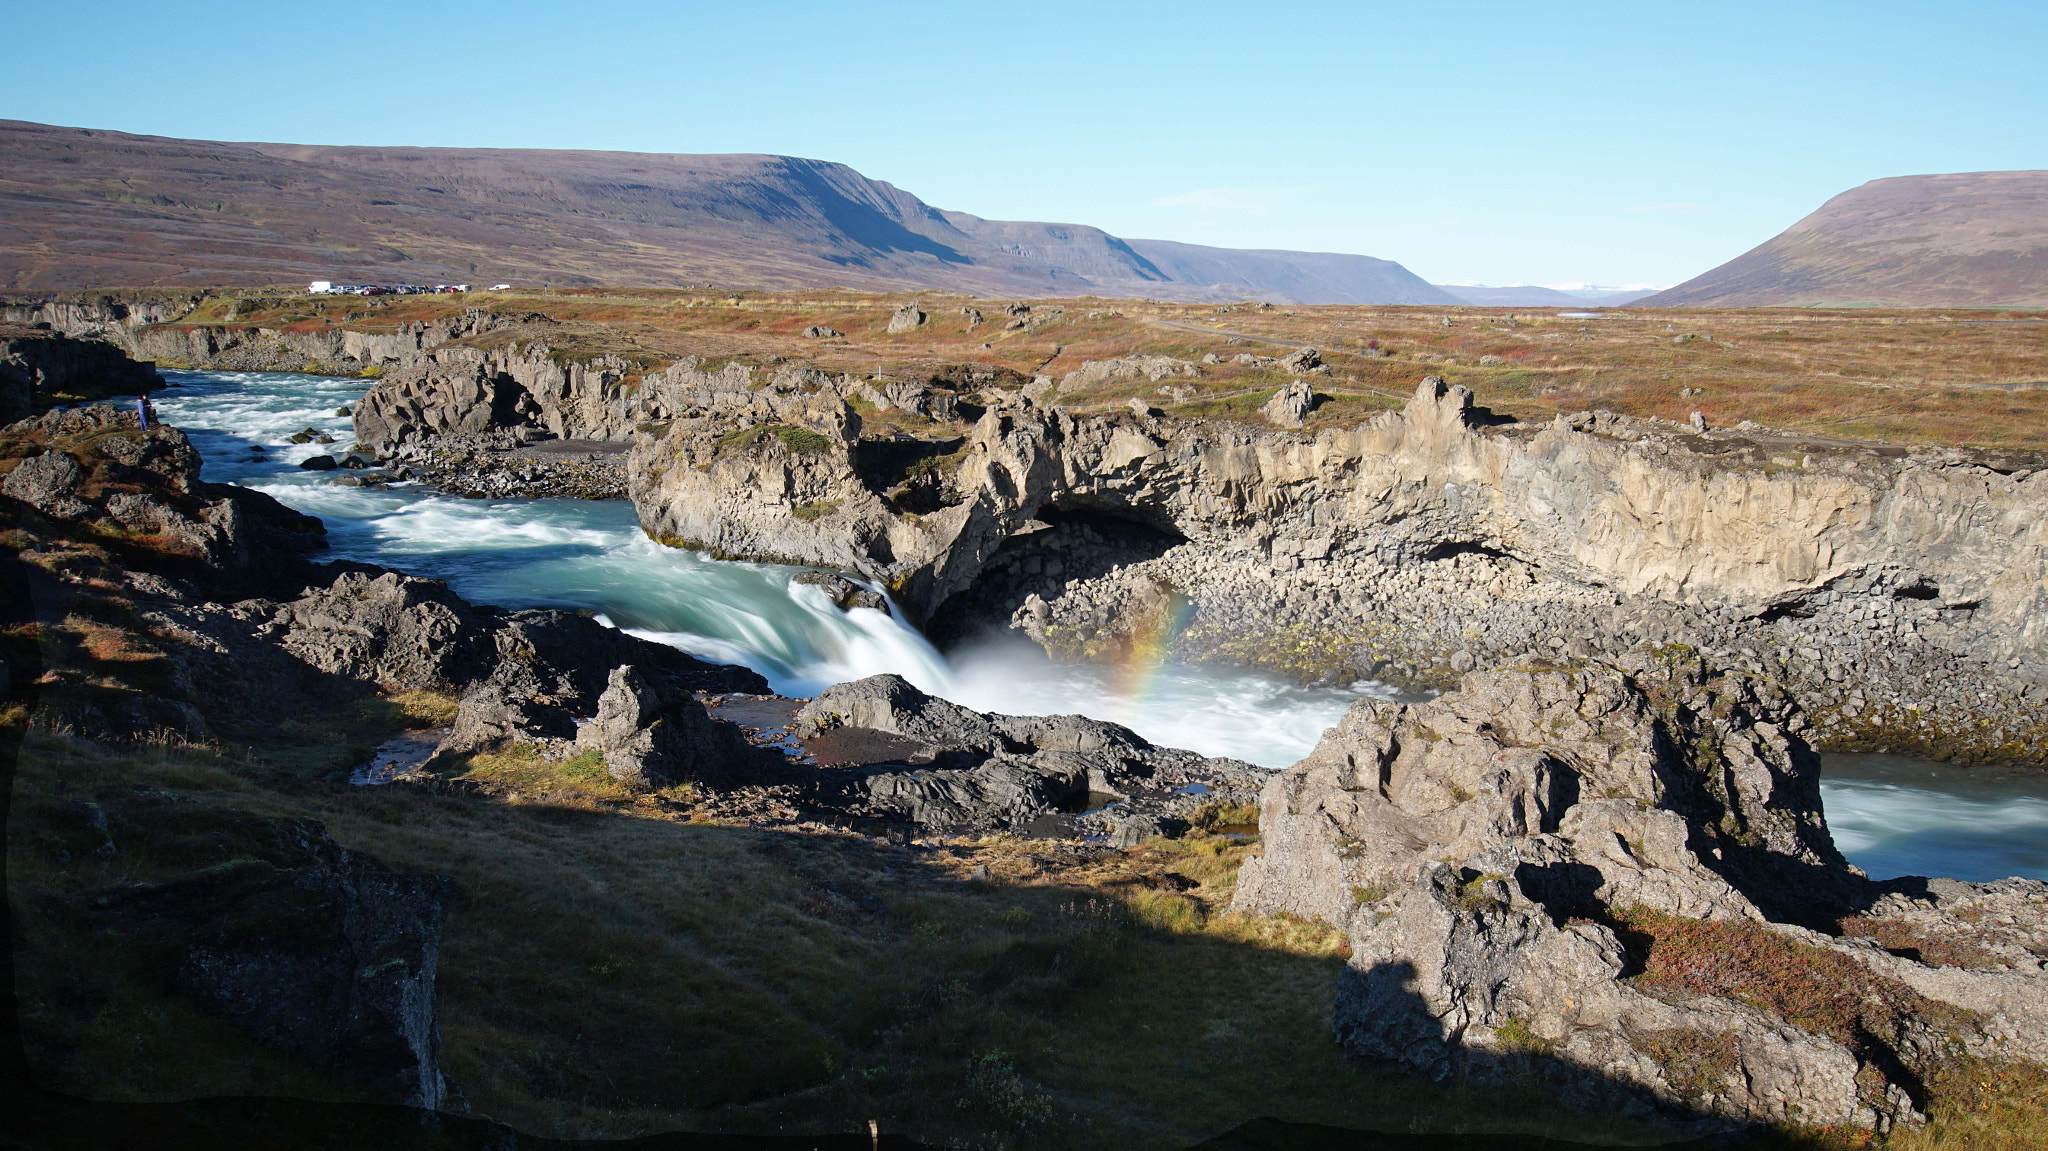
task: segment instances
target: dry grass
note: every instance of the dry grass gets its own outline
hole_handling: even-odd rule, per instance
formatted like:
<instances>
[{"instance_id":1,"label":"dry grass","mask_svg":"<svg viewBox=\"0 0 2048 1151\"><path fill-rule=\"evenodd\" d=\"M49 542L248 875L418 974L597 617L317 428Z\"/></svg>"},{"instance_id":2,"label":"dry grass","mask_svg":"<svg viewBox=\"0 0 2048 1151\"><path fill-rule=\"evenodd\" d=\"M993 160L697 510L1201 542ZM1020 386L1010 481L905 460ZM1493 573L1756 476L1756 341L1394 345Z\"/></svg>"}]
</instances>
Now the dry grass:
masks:
<instances>
[{"instance_id":1,"label":"dry grass","mask_svg":"<svg viewBox=\"0 0 2048 1151\"><path fill-rule=\"evenodd\" d=\"M826 829L756 829L705 818L689 790L629 796L592 760L546 761L516 748L443 766L484 793L455 798L416 788L350 789L307 782L313 748L108 747L29 733L9 833L11 892L20 908L46 894L159 877L187 865L156 843L178 832L164 805L190 818L309 817L394 867L447 873L457 883L439 972L444 1068L477 1110L531 1131L568 1136L615 1136L670 1129L829 1131L857 1129L867 1117L930 1141L972 1146L1180 1147L1259 1115L1352 1129L1517 1131L1602 1141L1655 1141L1657 1128L1554 1109L1538 1087L1468 1090L1344 1061L1328 1034L1328 1012L1347 941L1320 922L1227 913L1238 867L1256 844L1236 832L1254 813L1220 806L1200 814L1194 834L1118 853L996 836L906 848ZM319 1073L266 1053L174 1000L108 976L85 1016L54 993L98 977L82 946L29 917L22 978L36 1056L69 1089L146 1099L213 1090L322 1092ZM1827 1034L1859 1025L1871 1002L1890 1002L1865 974L1817 969L1796 945L1699 924L1630 919L1653 940L1642 979L1751 999ZM1891 1139L1898 1148L2017 1147L2043 1123L2037 1068L1947 1063L1930 1076L1935 1124ZM328 763L362 740L447 716L446 698L411 693L329 716ZM120 852L53 856L53 812L72 799L101 805ZM1713 1042L1682 1042L1666 1053L1704 1085L1719 1068ZM1709 948L1721 961L1709 969L1685 961Z\"/></svg>"},{"instance_id":2,"label":"dry grass","mask_svg":"<svg viewBox=\"0 0 2048 1151\"><path fill-rule=\"evenodd\" d=\"M1333 370L1315 384L1327 398L1308 428L1351 424L1404 401L1423 374L1439 374L1473 389L1481 405L1527 422L1589 407L1682 421L1697 409L1716 427L1747 420L1818 436L2048 450L2048 313L1853 309L1607 309L1607 319L1572 319L1554 311L1462 308L1344 306L1218 309L1209 305L1101 300L1036 301L1034 315L1064 309L1060 317L1032 331L1003 331L1000 303L938 293L917 295L932 320L914 331L892 336L881 331L891 311L912 296L838 291L775 293L579 289L550 295L503 293L365 301L282 297L231 322L268 324L309 313L312 323L380 330L478 305L508 313L544 312L559 321L545 336L562 354L612 352L651 366L689 353L718 359L787 356L834 371L902 374L968 362L1060 376L1088 361L1146 352L1197 361L1205 353L1280 355L1300 345L1320 348ZM1181 415L1249 420L1281 379L1271 369L1223 363L1165 385L1192 389L1184 403L1171 401L1149 380L1107 385L1059 397L1068 406L1109 408L1136 394ZM806 341L797 333L812 323L837 328L844 338ZM978 305L989 319L970 330L959 308ZM1389 355L1364 354L1372 339ZM532 337L492 334L483 340Z\"/></svg>"},{"instance_id":3,"label":"dry grass","mask_svg":"<svg viewBox=\"0 0 2048 1151\"><path fill-rule=\"evenodd\" d=\"M1246 841L1206 833L1121 854L997 837L910 850L839 832L754 829L695 818L686 792L623 800L593 764L510 754L473 757L456 769L487 794L453 799L415 788L350 789L311 783L264 748L108 748L30 733L8 842L15 905L52 893L157 877L184 865L155 846L178 825L148 812L218 813L218 818L309 817L395 868L440 871L456 881L439 979L445 1069L477 1110L530 1130L563 1135L617 1135L678 1128L748 1131L857 1129L868 1116L931 1141L980 1146L1182 1146L1261 1114L1356 1128L1462 1127L1640 1139L1656 1130L1553 1109L1536 1093L1466 1093L1343 1061L1326 1025L1343 940L1322 924L1224 914ZM301 1090L318 1075L269 1057L161 994L108 979L92 1013L53 1009L32 1017L38 1056L75 1090L145 1098L213 1090ZM58 859L45 848L60 779L64 797L100 804L120 852ZM28 999L49 1004L89 944L43 926L22 969ZM385 700L391 730L443 711L439 699Z\"/></svg>"},{"instance_id":4,"label":"dry grass","mask_svg":"<svg viewBox=\"0 0 2048 1151\"><path fill-rule=\"evenodd\" d=\"M2035 1151L2048 1145L2048 1070L2038 1065L1965 1059L1949 1062L1929 1076L1927 1086L1935 1101L1928 1124L1924 1128L1897 1131L1884 1141L1885 1151Z\"/></svg>"}]
</instances>

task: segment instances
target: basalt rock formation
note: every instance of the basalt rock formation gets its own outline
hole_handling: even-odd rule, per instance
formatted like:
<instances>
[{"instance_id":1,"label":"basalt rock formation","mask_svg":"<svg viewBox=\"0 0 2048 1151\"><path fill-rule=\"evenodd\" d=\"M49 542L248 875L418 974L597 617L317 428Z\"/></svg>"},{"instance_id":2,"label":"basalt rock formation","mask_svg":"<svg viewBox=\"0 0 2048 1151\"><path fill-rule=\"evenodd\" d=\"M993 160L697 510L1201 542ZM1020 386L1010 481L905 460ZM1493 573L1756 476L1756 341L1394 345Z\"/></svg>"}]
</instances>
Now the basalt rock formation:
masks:
<instances>
[{"instance_id":1,"label":"basalt rock formation","mask_svg":"<svg viewBox=\"0 0 2048 1151\"><path fill-rule=\"evenodd\" d=\"M985 411L954 439L866 441L842 380L784 368L764 390L701 390L696 407L637 436L628 478L645 527L655 538L724 555L839 567L888 584L913 614L931 619L957 597L982 600L1058 655L1105 649L1164 623L1144 603L1185 603L1173 650L1186 657L1269 663L1306 676L1375 676L1438 684L1541 643L1618 653L1642 642L1682 642L1787 685L1813 710L1828 742L2023 760L2048 759L2048 641L2042 577L2048 570L2048 475L2020 460L1803 442L1755 428L1713 433L1594 412L1535 427L1491 424L1464 389L1426 379L1404 411L1309 435L1123 413L1079 417L997 388L978 394ZM1058 528L1084 522L1151 551L1076 560Z\"/></svg>"},{"instance_id":2,"label":"basalt rock formation","mask_svg":"<svg viewBox=\"0 0 2048 1151\"><path fill-rule=\"evenodd\" d=\"M142 428L137 412L94 404L85 408L56 410L0 428L0 492L42 516L123 547L142 561L134 574L164 594L193 598L201 591L224 598L259 593L304 577L307 555L325 546L323 525L258 492L199 480L200 459L183 432L171 427Z\"/></svg>"},{"instance_id":3,"label":"basalt rock formation","mask_svg":"<svg viewBox=\"0 0 2048 1151\"><path fill-rule=\"evenodd\" d=\"M1029 826L1039 832L1106 838L1119 846L1185 830L1189 813L1216 801L1249 803L1268 773L1247 763L1154 746L1123 726L1078 716L1024 717L981 713L929 696L895 675L880 675L826 689L797 712L797 728L812 737L892 738L901 764L868 768L841 782L822 780L819 801L857 816L913 823L943 831ZM1094 811L1084 810L1091 793L1107 802Z\"/></svg>"},{"instance_id":4,"label":"basalt rock formation","mask_svg":"<svg viewBox=\"0 0 2048 1151\"><path fill-rule=\"evenodd\" d=\"M439 1029L435 1009L435 981L448 889L445 878L392 872L370 857L342 848L316 823L246 820L206 828L215 839L233 838L258 853L155 882L82 892L61 909L131 965L270 1046L293 1052L378 1098L434 1111L445 1103L447 1087L438 1065ZM157 850L191 817L160 811L172 829L154 829Z\"/></svg>"},{"instance_id":5,"label":"basalt rock formation","mask_svg":"<svg viewBox=\"0 0 2048 1151\"><path fill-rule=\"evenodd\" d=\"M1316 400L1305 378L1281 391L1263 424L1166 418L1149 407L1081 417L1047 403L1058 382L950 370L927 379L857 378L790 364L711 363L687 356L661 368L617 357L562 357L548 347L545 324L510 330L413 332L355 413L358 439L394 468L486 494L614 491L594 457L572 475L505 456L559 440L633 445L624 480L650 536L720 556L834 567L888 586L908 612L945 637L1008 621L1063 659L1156 644L1180 658L1266 665L1302 679L1371 677L1440 689L1462 672L1544 645L1613 656L1642 643L1683 643L1791 689L1829 747L1894 750L1970 760L2048 761L2048 612L2043 611L2048 484L2041 460L2016 454L1872 447L1744 428L1709 430L1594 411L1521 426L1474 408L1466 391L1427 379L1402 411L1310 434L1286 428ZM1156 381L1200 368L1158 356L1083 364L1081 376ZM919 431L869 432L869 409L897 410L927 422Z\"/></svg>"},{"instance_id":6,"label":"basalt rock formation","mask_svg":"<svg viewBox=\"0 0 2048 1151\"><path fill-rule=\"evenodd\" d=\"M1919 1084L1945 1058L2048 1059L2048 883L1871 882L1843 861L1826 832L1808 726L1788 697L1690 658L1644 651L1615 663L1530 657L1517 666L1465 676L1461 689L1419 706L1362 700L1304 761L1270 779L1260 798L1263 855L1242 869L1235 908L1316 916L1348 930L1352 948L1332 1022L1347 1053L1441 1075L1544 1075L1585 1105L1670 1107L1741 1122L1876 1126L1915 1121ZM1937 952L1935 940L1969 944Z\"/></svg>"},{"instance_id":7,"label":"basalt rock formation","mask_svg":"<svg viewBox=\"0 0 2048 1151\"><path fill-rule=\"evenodd\" d=\"M0 424L12 422L54 403L98 399L113 395L142 394L163 386L163 380L152 366L131 360L116 346L96 339L76 339L45 328L0 324Z\"/></svg>"},{"instance_id":8,"label":"basalt rock formation","mask_svg":"<svg viewBox=\"0 0 2048 1151\"><path fill-rule=\"evenodd\" d=\"M324 544L324 526L256 491L199 480L200 458L180 429L159 426L143 431L134 412L98 406L56 411L0 429L0 511L27 542L9 550L30 555L31 585L49 584L49 602L62 602L70 589L107 589L124 597L144 644L128 654L131 666L151 672L146 691L96 687L80 672L79 691L46 690L47 724L114 738L163 729L203 739L218 722L252 736L294 712L349 693L430 689L462 695L487 690L507 694L528 712L541 709L573 738L572 716L593 715L612 667L634 662L676 684L678 690L766 691L765 680L743 669L713 665L565 611L501 611L471 606L440 583L361 565L320 565L311 559Z\"/></svg>"}]
</instances>

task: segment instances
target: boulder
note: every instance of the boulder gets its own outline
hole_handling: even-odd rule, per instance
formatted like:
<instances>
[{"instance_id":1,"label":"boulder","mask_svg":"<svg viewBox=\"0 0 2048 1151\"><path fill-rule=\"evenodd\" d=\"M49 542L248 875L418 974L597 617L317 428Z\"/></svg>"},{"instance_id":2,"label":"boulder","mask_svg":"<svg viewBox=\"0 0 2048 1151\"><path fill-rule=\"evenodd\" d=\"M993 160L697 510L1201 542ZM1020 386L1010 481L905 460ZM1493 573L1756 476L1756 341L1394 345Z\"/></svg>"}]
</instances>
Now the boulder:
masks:
<instances>
[{"instance_id":1,"label":"boulder","mask_svg":"<svg viewBox=\"0 0 2048 1151\"><path fill-rule=\"evenodd\" d=\"M339 462L334 456L322 454L310 457L300 462L298 466L301 470L318 471L331 471L340 466Z\"/></svg>"},{"instance_id":2,"label":"boulder","mask_svg":"<svg viewBox=\"0 0 2048 1151\"><path fill-rule=\"evenodd\" d=\"M841 611L860 607L887 612L887 600L882 594L862 586L836 573L813 571L804 571L791 578L792 585L818 586Z\"/></svg>"},{"instance_id":3,"label":"boulder","mask_svg":"<svg viewBox=\"0 0 2048 1151\"><path fill-rule=\"evenodd\" d=\"M925 323L929 317L921 309L917 303L913 302L901 306L894 311L887 322L885 331L889 334L898 334L914 330Z\"/></svg>"},{"instance_id":4,"label":"boulder","mask_svg":"<svg viewBox=\"0 0 2048 1151\"><path fill-rule=\"evenodd\" d=\"M92 509L74 493L85 474L76 461L61 451L48 451L21 462L0 481L0 491L48 515L61 519L77 519L88 515Z\"/></svg>"},{"instance_id":5,"label":"boulder","mask_svg":"<svg viewBox=\"0 0 2048 1151\"><path fill-rule=\"evenodd\" d=\"M1306 347L1297 350L1280 359L1280 366L1291 374L1316 374L1327 373L1328 367L1323 361L1317 349Z\"/></svg>"},{"instance_id":6,"label":"boulder","mask_svg":"<svg viewBox=\"0 0 2048 1151\"><path fill-rule=\"evenodd\" d=\"M440 582L392 573L345 572L326 588L310 589L301 597L276 608L267 632L292 654L316 669L349 678L373 682L388 690L456 689L486 677L497 658L491 630L472 608Z\"/></svg>"},{"instance_id":7,"label":"boulder","mask_svg":"<svg viewBox=\"0 0 2048 1151\"><path fill-rule=\"evenodd\" d=\"M754 751L737 730L713 719L691 694L660 676L628 665L613 668L594 719L582 727L577 740L579 747L602 752L609 774L635 788L662 787L686 781L728 776L754 758Z\"/></svg>"},{"instance_id":8,"label":"boulder","mask_svg":"<svg viewBox=\"0 0 2048 1151\"><path fill-rule=\"evenodd\" d=\"M2033 1006L2048 982L2036 958L2017 970L1995 957L1983 971L1951 973L1808 927L1884 920L1938 939L1974 931L1962 912L1886 894L1843 860L1827 832L1805 717L1784 693L1667 648L1614 662L1533 657L1464 676L1459 690L1418 705L1361 700L1304 761L1272 778L1260 796L1263 853L1241 869L1234 910L1314 916L1346 929L1352 949L1332 1020L1345 1051L1439 1076L1516 1077L1538 1070L1581 1106L1672 1107L1730 1122L1877 1127L1916 1120L1912 1092L1944 1050L2048 1060L2048 1010ZM2048 884L2034 884L2000 922L2019 922L2012 940L2048 931ZM1843 995L1864 1005L1848 1016L1814 1008L1814 995Z\"/></svg>"},{"instance_id":9,"label":"boulder","mask_svg":"<svg viewBox=\"0 0 2048 1151\"><path fill-rule=\"evenodd\" d=\"M1122 726L1077 716L1015 716L981 713L929 695L895 675L880 675L826 689L797 712L796 730L814 735L843 729L892 736L909 749L908 764L879 765L833 792L820 791L818 802L858 814L905 821L936 829L981 829L1016 826L1065 813L1071 835L1108 838L1119 825L1135 820L1146 836L1188 825L1182 816L1216 800L1249 801L1267 772L1239 761L1207 758L1184 750L1156 747ZM1088 791L1125 797L1116 811L1076 814Z\"/></svg>"},{"instance_id":10,"label":"boulder","mask_svg":"<svg viewBox=\"0 0 2048 1151\"><path fill-rule=\"evenodd\" d=\"M1312 386L1305 381L1296 380L1284 385L1261 409L1261 415L1273 424L1284 427L1299 427L1315 405L1315 396Z\"/></svg>"},{"instance_id":11,"label":"boulder","mask_svg":"<svg viewBox=\"0 0 2048 1151\"><path fill-rule=\"evenodd\" d=\"M844 335L839 330L823 325L811 325L802 329L801 333L802 337L811 339L834 338Z\"/></svg>"},{"instance_id":12,"label":"boulder","mask_svg":"<svg viewBox=\"0 0 2048 1151\"><path fill-rule=\"evenodd\" d=\"M499 682L486 682L468 691L460 699L453 728L437 749L437 753L462 753L513 742L526 743L546 751L562 751L575 740L578 733L574 715L558 703L528 695Z\"/></svg>"}]
</instances>

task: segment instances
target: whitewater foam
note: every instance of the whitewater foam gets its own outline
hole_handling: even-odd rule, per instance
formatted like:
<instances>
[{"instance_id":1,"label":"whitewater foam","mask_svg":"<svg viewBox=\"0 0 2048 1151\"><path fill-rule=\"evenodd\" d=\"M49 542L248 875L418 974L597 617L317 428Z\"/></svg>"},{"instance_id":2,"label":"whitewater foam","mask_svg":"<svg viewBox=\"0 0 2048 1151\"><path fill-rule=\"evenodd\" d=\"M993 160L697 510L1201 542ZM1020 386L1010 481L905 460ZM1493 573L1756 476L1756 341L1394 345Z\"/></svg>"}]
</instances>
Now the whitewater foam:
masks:
<instances>
[{"instance_id":1,"label":"whitewater foam","mask_svg":"<svg viewBox=\"0 0 2048 1151\"><path fill-rule=\"evenodd\" d=\"M925 690L980 710L1024 714L1077 713L1119 722L1156 742L1279 768L1294 763L1361 695L1392 695L1382 684L1306 688L1247 671L1166 665L1136 677L1089 665L1057 664L1022 639L989 643L943 657L896 613L863 608L842 612L817 587L790 583L797 568L717 561L648 541L625 501L463 500L405 487L371 490L335 486L333 474L299 471L298 461L352 443L350 420L335 411L360 400L364 382L278 373L167 372L173 385L155 399L162 418L185 429L206 459L205 478L254 487L327 522L333 556L380 563L443 580L471 601L511 607L547 606L592 612L606 623L713 660L750 666L784 694L807 696L832 683L893 671ZM1975 879L2048 874L2048 781L2012 781L1988 794L1927 764L1863 765L1886 757L1831 757L1822 782L1827 813L1845 854L1875 875L1943 874ZM336 445L291 445L289 436L308 427L336 438Z\"/></svg>"}]
</instances>

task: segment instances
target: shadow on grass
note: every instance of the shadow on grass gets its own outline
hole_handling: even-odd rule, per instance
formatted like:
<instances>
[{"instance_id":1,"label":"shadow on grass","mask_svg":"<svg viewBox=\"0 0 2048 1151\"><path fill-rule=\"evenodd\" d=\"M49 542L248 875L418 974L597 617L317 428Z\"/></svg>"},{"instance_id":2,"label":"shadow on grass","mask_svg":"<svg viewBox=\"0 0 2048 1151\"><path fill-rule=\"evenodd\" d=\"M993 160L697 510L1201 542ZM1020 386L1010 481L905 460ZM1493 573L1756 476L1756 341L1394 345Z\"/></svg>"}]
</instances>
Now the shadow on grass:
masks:
<instances>
[{"instance_id":1,"label":"shadow on grass","mask_svg":"<svg viewBox=\"0 0 2048 1151\"><path fill-rule=\"evenodd\" d=\"M934 1145L970 1147L1181 1147L1264 1114L1339 1130L1493 1129L1495 1140L1540 1136L1642 1144L1676 1138L1662 1123L1571 1113L1546 1100L1542 1084L1444 1085L1340 1058L1327 1021L1343 959L1341 938L1314 922L1222 915L1243 846L1222 836L1151 845L1126 853L1011 839L910 848L851 835L689 823L563 785L531 801L387 788L270 787L232 761L162 766L37 736L24 782L32 811L61 811L42 795L59 775L104 813L117 854L60 859L34 854L35 828L14 826L16 908L29 909L21 975L44 1087L126 1101L81 1107L46 1099L51 1123L116 1135L125 1123L193 1134L280 1128L271 1145L316 1145L324 1125L354 1113L339 1073L291 1063L150 987L92 988L85 1011L64 984L95 968L92 939L69 937L20 898L177 875L250 850L234 819L312 818L392 868L441 872L455 881L436 981L442 1068L469 1114L562 1140L699 1129L757 1138L809 1129L809 1147L867 1146L866 1119ZM417 1130L401 1107L362 1110L371 1141L393 1146L554 1146L464 1117ZM225 1091L330 1096L325 1102L137 1102ZM630 1146L778 1147L796 1143L655 1141Z\"/></svg>"},{"instance_id":2,"label":"shadow on grass","mask_svg":"<svg viewBox=\"0 0 2048 1151\"><path fill-rule=\"evenodd\" d=\"M570 1151L587 1148L615 1151L925 1151L929 1146L898 1135L843 1135L777 1136L670 1133L623 1140L555 1140L525 1134L500 1123L392 1105L321 1102L281 1098L214 1098L168 1103L111 1103L59 1095L30 1088L11 1096L5 1145L59 1151L133 1147L170 1151L223 1148L264 1148L270 1151L343 1147L417 1151Z\"/></svg>"}]
</instances>

